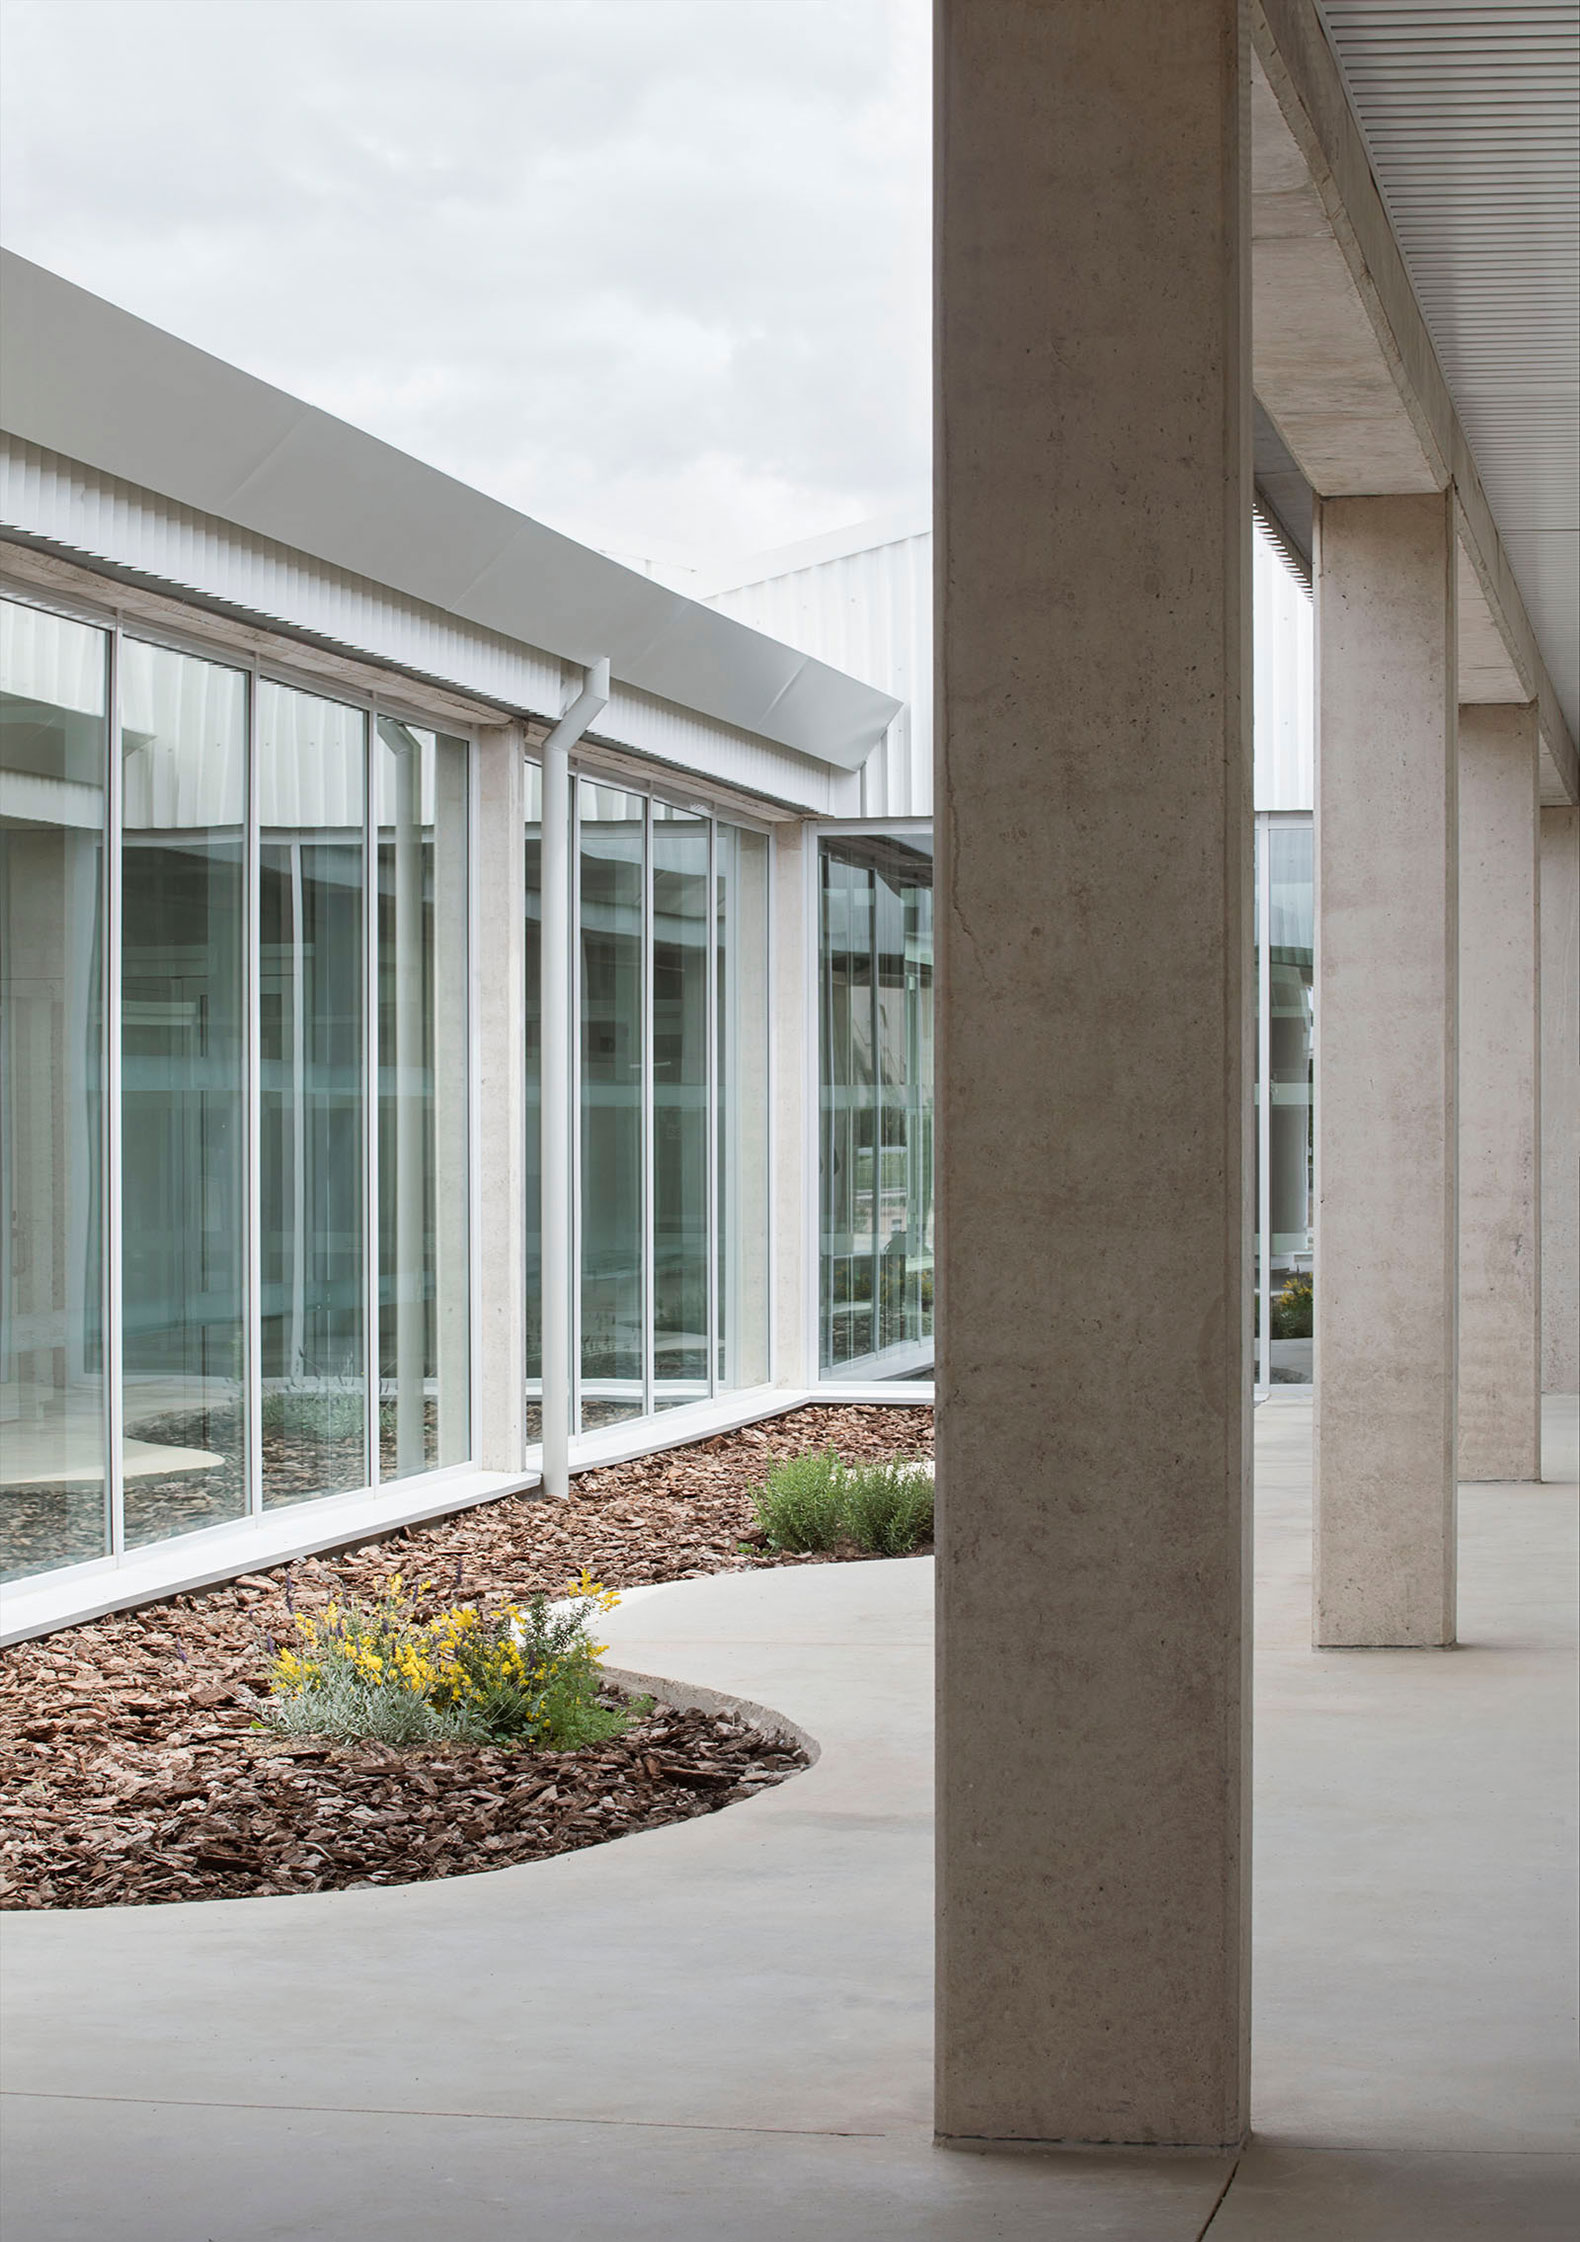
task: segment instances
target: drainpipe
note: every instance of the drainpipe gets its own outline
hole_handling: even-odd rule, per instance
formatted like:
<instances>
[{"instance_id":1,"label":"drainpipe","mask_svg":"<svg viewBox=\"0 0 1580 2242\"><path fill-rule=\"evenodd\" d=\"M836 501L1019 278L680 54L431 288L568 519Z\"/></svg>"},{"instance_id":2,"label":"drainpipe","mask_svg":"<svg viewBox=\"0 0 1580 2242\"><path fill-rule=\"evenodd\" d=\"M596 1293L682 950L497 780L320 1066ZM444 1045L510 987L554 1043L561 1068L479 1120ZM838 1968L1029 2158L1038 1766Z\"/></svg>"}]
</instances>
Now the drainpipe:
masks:
<instances>
[{"instance_id":1,"label":"drainpipe","mask_svg":"<svg viewBox=\"0 0 1580 2242\"><path fill-rule=\"evenodd\" d=\"M569 752L609 702L610 664L606 657L588 665L582 690L555 726L543 748L541 1003L542 1035L540 1086L541 1135L542 1405L542 1486L546 1496L564 1498L569 1490L572 1299L572 1086L574 1079L574 1024L571 1011L572 904Z\"/></svg>"}]
</instances>

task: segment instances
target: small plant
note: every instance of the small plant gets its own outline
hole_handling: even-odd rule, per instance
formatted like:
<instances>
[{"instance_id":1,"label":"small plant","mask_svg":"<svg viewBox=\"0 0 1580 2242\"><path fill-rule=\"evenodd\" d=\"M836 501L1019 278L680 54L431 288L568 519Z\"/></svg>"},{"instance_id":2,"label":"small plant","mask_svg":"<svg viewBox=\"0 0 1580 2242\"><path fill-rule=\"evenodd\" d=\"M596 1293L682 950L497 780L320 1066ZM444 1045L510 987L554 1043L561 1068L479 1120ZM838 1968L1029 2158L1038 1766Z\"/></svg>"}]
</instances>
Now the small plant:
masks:
<instances>
[{"instance_id":1,"label":"small plant","mask_svg":"<svg viewBox=\"0 0 1580 2242\"><path fill-rule=\"evenodd\" d=\"M623 1733L638 1711L599 1703L601 1645L588 1639L588 1621L619 1602L584 1572L557 1607L541 1596L491 1612L457 1603L426 1619L419 1616L420 1590L414 1595L395 1574L377 1599L333 1601L321 1615L296 1614L299 1643L275 1653L265 1723L284 1734L326 1734L347 1741L372 1740L398 1747L447 1742L572 1750Z\"/></svg>"},{"instance_id":2,"label":"small plant","mask_svg":"<svg viewBox=\"0 0 1580 2242\"><path fill-rule=\"evenodd\" d=\"M894 1460L856 1467L843 1475L844 1511L848 1535L863 1549L882 1556L904 1556L933 1534L934 1490L931 1478L911 1463Z\"/></svg>"},{"instance_id":3,"label":"small plant","mask_svg":"<svg viewBox=\"0 0 1580 2242\"><path fill-rule=\"evenodd\" d=\"M754 1500L758 1524L773 1547L796 1554L829 1550L843 1535L842 1467L836 1452L829 1448L819 1453L788 1458L773 1466Z\"/></svg>"},{"instance_id":4,"label":"small plant","mask_svg":"<svg viewBox=\"0 0 1580 2242\"><path fill-rule=\"evenodd\" d=\"M933 1535L933 1489L930 1477L913 1463L892 1460L877 1464L845 1466L832 1448L815 1454L786 1459L772 1468L754 1500L759 1527L771 1546L791 1554L822 1552L850 1542L871 1555L902 1556Z\"/></svg>"}]
</instances>

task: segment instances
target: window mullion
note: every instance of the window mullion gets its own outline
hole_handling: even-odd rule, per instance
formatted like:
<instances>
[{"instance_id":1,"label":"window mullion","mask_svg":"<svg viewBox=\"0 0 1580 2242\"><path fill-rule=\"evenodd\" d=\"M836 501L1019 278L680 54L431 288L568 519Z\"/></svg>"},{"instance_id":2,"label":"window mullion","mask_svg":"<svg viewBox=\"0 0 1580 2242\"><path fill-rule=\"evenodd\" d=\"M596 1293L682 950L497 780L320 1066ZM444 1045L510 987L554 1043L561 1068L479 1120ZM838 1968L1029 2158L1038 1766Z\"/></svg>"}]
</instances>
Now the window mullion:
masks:
<instances>
[{"instance_id":1,"label":"window mullion","mask_svg":"<svg viewBox=\"0 0 1580 2242\"><path fill-rule=\"evenodd\" d=\"M109 658L106 790L101 890L105 930L101 982L103 1009L101 1044L104 1108L99 1120L103 1177L101 1196L101 1355L109 1548L118 1559L125 1549L124 1467L122 1173L122 1065L121 1042L122 990L122 842L124 773L120 704L121 682L119 625L109 635Z\"/></svg>"}]
</instances>

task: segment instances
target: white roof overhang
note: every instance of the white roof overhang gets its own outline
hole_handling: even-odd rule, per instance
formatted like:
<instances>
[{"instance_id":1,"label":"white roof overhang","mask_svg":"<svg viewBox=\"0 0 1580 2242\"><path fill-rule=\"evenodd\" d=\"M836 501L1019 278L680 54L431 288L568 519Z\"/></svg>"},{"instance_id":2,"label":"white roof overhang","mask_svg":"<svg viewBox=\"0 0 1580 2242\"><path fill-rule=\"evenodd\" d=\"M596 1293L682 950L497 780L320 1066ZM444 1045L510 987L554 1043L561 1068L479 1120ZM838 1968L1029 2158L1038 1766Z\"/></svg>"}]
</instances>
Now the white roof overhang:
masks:
<instances>
[{"instance_id":1,"label":"white roof overhang","mask_svg":"<svg viewBox=\"0 0 1580 2242\"><path fill-rule=\"evenodd\" d=\"M615 681L843 770L857 770L881 740L901 705L888 696L603 556L338 419L178 339L10 252L0 252L6 318L0 328L0 423L15 436L564 660L584 665L607 655Z\"/></svg>"}]
</instances>

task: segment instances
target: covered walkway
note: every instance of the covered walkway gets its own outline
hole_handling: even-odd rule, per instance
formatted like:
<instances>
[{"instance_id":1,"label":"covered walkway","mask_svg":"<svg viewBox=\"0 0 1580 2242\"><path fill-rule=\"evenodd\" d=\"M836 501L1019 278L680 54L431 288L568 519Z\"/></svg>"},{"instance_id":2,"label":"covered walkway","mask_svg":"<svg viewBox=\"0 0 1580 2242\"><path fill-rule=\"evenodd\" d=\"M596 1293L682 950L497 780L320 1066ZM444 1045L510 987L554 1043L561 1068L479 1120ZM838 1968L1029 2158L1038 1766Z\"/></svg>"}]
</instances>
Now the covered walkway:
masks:
<instances>
[{"instance_id":1,"label":"covered walkway","mask_svg":"<svg viewBox=\"0 0 1580 2242\"><path fill-rule=\"evenodd\" d=\"M818 1740L821 1757L805 1777L722 1814L516 1870L397 1890L9 1920L4 1943L10 2013L5 2171L10 2232L73 2242L288 2242L332 2232L404 2242L446 2228L470 2241L866 2237L877 2242L1221 2242L1568 2241L1580 2192L1573 2017L1575 1402L1548 1402L1544 1482L1461 1490L1461 1649L1440 1654L1310 1649L1310 1403L1292 1394L1257 1411L1258 1585L1255 2135L1245 2153L964 2154L933 2147L931 2115L931 1563L799 1568L637 1592L615 1617L614 1660L777 1709Z\"/></svg>"}]
</instances>

